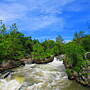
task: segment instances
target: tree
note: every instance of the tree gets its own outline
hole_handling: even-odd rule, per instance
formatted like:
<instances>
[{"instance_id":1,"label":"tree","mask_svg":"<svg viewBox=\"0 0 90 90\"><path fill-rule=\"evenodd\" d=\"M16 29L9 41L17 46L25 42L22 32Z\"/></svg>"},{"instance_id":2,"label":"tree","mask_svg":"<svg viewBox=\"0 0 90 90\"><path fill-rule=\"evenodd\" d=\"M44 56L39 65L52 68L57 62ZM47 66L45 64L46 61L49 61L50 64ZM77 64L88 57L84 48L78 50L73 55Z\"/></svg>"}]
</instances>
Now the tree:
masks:
<instances>
[{"instance_id":1,"label":"tree","mask_svg":"<svg viewBox=\"0 0 90 90\"><path fill-rule=\"evenodd\" d=\"M6 48L5 45L6 42L5 41L6 32L6 28L5 24L1 24L0 29L0 56L1 60L4 58L4 54L6 54L5 49Z\"/></svg>"},{"instance_id":2,"label":"tree","mask_svg":"<svg viewBox=\"0 0 90 90\"><path fill-rule=\"evenodd\" d=\"M32 43L34 43L31 37L32 36L28 37L22 37L20 40L24 48L25 53L25 57L30 57L31 56L32 48L34 44Z\"/></svg>"},{"instance_id":3,"label":"tree","mask_svg":"<svg viewBox=\"0 0 90 90\"><path fill-rule=\"evenodd\" d=\"M14 24L11 26L9 31L6 30L8 30L5 25L6 24L2 24L0 30L0 58L3 60L4 59L8 60L6 59L18 59L24 56L24 51L23 46L20 40L23 36L23 34L17 31L17 29L16 24Z\"/></svg>"},{"instance_id":4,"label":"tree","mask_svg":"<svg viewBox=\"0 0 90 90\"><path fill-rule=\"evenodd\" d=\"M52 40L46 40L41 44L43 45L45 49L50 49L54 47L55 46L55 42Z\"/></svg>"},{"instance_id":5,"label":"tree","mask_svg":"<svg viewBox=\"0 0 90 90\"><path fill-rule=\"evenodd\" d=\"M81 39L80 44L87 52L90 52L90 35L89 35L85 36L85 37Z\"/></svg>"},{"instance_id":6,"label":"tree","mask_svg":"<svg viewBox=\"0 0 90 90\"><path fill-rule=\"evenodd\" d=\"M81 32L76 32L75 31L73 40L76 40L85 36L85 32L83 31L79 31Z\"/></svg>"},{"instance_id":7,"label":"tree","mask_svg":"<svg viewBox=\"0 0 90 90\"><path fill-rule=\"evenodd\" d=\"M22 38L25 36L17 30L17 28L16 24L13 24L10 28L10 32L8 36L8 40L10 40L10 44L9 51L10 49L12 59L18 59L24 56L25 53L24 48L22 44L21 39Z\"/></svg>"},{"instance_id":8,"label":"tree","mask_svg":"<svg viewBox=\"0 0 90 90\"><path fill-rule=\"evenodd\" d=\"M80 70L81 67L84 63L84 57L83 59L85 51L82 46L78 45L74 42L71 42L67 43L64 47L65 51L64 49L66 56L67 54L68 59L67 60L68 65L69 65L73 68L74 68L78 67Z\"/></svg>"},{"instance_id":9,"label":"tree","mask_svg":"<svg viewBox=\"0 0 90 90\"><path fill-rule=\"evenodd\" d=\"M62 36L58 35L56 38L56 42L63 43L63 40Z\"/></svg>"},{"instance_id":10,"label":"tree","mask_svg":"<svg viewBox=\"0 0 90 90\"><path fill-rule=\"evenodd\" d=\"M45 58L44 55L45 55L43 46L39 43L37 43L33 45L32 58L38 60Z\"/></svg>"},{"instance_id":11,"label":"tree","mask_svg":"<svg viewBox=\"0 0 90 90\"><path fill-rule=\"evenodd\" d=\"M53 56L54 54L54 50L53 49L56 43L52 40L45 40L42 44L46 53L50 56Z\"/></svg>"}]
</instances>

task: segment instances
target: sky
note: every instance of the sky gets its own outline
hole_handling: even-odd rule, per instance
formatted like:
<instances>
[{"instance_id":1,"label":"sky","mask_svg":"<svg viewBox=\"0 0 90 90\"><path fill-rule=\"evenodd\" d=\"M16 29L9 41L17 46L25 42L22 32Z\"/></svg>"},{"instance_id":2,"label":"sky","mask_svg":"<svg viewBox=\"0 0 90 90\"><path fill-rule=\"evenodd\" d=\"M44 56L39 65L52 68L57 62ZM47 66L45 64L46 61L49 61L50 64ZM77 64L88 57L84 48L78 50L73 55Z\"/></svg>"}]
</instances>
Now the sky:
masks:
<instances>
[{"instance_id":1,"label":"sky","mask_svg":"<svg viewBox=\"0 0 90 90\"><path fill-rule=\"evenodd\" d=\"M14 23L16 23L19 31L25 34L25 36L32 36L32 38L39 39L41 41L48 39L50 39L55 40L55 39L57 35L61 35L66 42L67 42L73 39L73 34L82 30L87 32L88 34L89 30L88 28L90 24L90 0L0 0L0 20L3 20L3 23L10 25Z\"/></svg>"}]
</instances>

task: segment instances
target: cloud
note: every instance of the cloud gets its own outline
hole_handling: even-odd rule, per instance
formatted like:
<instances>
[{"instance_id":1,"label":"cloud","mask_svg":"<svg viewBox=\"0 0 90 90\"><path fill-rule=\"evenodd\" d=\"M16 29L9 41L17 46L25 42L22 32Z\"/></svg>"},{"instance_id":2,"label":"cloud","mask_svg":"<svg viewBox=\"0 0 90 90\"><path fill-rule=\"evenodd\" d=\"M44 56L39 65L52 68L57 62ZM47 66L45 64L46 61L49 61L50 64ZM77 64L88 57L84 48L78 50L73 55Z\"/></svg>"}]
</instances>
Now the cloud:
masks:
<instances>
[{"instance_id":1,"label":"cloud","mask_svg":"<svg viewBox=\"0 0 90 90\"><path fill-rule=\"evenodd\" d=\"M49 30L51 30L52 29L52 31L54 30L54 31L57 30L59 28L59 29L62 29L64 27L64 20L62 18L58 18L53 16L49 16L47 15L47 16L37 16L37 17L28 18L28 17L23 19L24 19L18 22L25 22L25 23L22 23L22 25L21 26L23 26L22 29L24 28L24 26L26 26L26 29L25 29L28 33L29 31L36 31L36 30L39 30L40 31L40 30L44 30L45 32L48 29L48 32L49 32ZM52 27L54 28L52 29ZM54 29L56 29L54 30ZM32 19L33 18L33 19ZM46 29L46 30L45 29Z\"/></svg>"},{"instance_id":2,"label":"cloud","mask_svg":"<svg viewBox=\"0 0 90 90\"><path fill-rule=\"evenodd\" d=\"M24 6L20 4L15 3L11 4L10 2L10 4L0 3L0 19L7 21L15 20L23 17L24 15L25 17L25 13L23 13L27 11L27 8Z\"/></svg>"},{"instance_id":3,"label":"cloud","mask_svg":"<svg viewBox=\"0 0 90 90\"><path fill-rule=\"evenodd\" d=\"M32 30L38 30L42 28L46 27L53 24L57 22L58 24L58 22L61 23L60 25L62 29L63 23L63 17L57 17L57 14L62 14L63 12L62 13L62 8L64 5L68 5L67 4L72 2L73 1L75 0L51 0L53 1L47 0L25 0L21 1L17 0L2 0L2 3L0 3L0 19L2 19L5 21L13 22L11 21L19 22L19 25L23 25L22 28L25 27L27 28L25 29L29 29L30 28ZM4 2L8 2L8 4L6 3ZM58 21L59 20L61 21Z\"/></svg>"}]
</instances>

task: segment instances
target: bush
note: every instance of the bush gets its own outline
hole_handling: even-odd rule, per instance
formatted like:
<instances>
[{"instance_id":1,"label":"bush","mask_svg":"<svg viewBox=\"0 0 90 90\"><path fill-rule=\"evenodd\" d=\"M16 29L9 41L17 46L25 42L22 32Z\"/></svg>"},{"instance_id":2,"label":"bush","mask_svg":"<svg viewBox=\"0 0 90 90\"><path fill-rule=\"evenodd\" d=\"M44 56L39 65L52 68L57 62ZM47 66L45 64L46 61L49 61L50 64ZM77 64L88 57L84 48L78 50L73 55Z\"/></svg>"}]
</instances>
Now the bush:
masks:
<instances>
[{"instance_id":1,"label":"bush","mask_svg":"<svg viewBox=\"0 0 90 90\"><path fill-rule=\"evenodd\" d=\"M66 69L66 72L68 76L71 76L73 72L71 69Z\"/></svg>"}]
</instances>

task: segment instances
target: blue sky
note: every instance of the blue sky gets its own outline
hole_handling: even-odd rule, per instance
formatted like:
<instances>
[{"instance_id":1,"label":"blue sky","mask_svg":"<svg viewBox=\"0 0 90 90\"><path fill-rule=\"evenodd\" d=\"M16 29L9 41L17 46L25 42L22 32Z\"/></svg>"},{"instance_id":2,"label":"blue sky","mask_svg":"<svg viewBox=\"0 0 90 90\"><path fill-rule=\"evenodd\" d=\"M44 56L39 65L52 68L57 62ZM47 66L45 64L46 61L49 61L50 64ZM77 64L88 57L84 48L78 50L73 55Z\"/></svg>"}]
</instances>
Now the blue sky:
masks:
<instances>
[{"instance_id":1,"label":"blue sky","mask_svg":"<svg viewBox=\"0 0 90 90\"><path fill-rule=\"evenodd\" d=\"M19 31L23 33L27 36L31 36L40 40L41 41L46 39L50 39L54 40L57 35L61 35L64 39L66 41L72 40L74 32L78 31L83 30L87 32L89 32L88 25L90 25L90 0L0 0L0 20L4 20L2 21L7 24L17 23L17 25L19 29Z\"/></svg>"}]
</instances>

